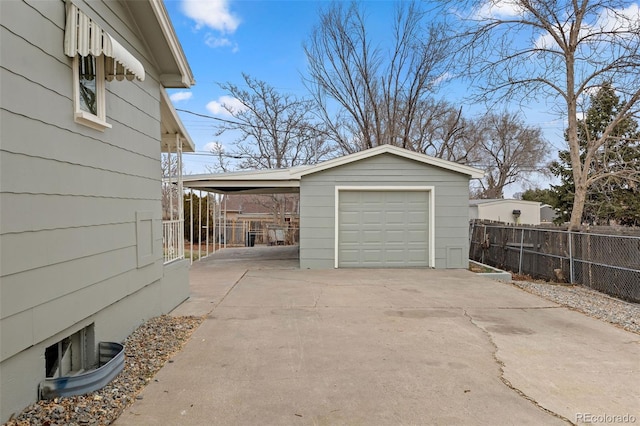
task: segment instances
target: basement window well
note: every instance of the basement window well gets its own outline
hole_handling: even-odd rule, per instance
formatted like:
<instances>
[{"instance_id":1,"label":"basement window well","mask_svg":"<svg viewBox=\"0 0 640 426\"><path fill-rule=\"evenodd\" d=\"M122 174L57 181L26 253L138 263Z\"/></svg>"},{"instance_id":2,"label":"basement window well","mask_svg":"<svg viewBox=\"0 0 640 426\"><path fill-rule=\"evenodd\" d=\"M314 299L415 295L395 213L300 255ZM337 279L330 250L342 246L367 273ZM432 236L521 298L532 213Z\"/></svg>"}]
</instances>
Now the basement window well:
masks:
<instances>
[{"instance_id":1,"label":"basement window well","mask_svg":"<svg viewBox=\"0 0 640 426\"><path fill-rule=\"evenodd\" d=\"M95 349L94 324L92 324L50 346L45 349L45 368L46 378L39 386L39 395L41 399L48 399L61 396L69 396L85 394L102 388L117 376L124 367L124 348L121 344L113 342L100 342L98 346L97 357Z\"/></svg>"}]
</instances>

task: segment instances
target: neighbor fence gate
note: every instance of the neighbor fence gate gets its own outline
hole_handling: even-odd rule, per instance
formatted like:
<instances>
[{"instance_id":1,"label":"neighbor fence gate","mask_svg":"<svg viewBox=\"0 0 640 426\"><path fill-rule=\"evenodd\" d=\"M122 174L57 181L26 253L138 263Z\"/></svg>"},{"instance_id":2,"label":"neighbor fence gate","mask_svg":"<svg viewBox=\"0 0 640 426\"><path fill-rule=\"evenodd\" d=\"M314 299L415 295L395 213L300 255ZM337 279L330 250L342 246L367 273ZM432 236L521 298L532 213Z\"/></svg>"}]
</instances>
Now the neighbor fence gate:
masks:
<instances>
[{"instance_id":1,"label":"neighbor fence gate","mask_svg":"<svg viewBox=\"0 0 640 426\"><path fill-rule=\"evenodd\" d=\"M498 224L490 224L472 221L470 225L470 259L516 273L534 278L579 284L619 298L640 303L640 237L581 232L543 228L536 228Z\"/></svg>"}]
</instances>

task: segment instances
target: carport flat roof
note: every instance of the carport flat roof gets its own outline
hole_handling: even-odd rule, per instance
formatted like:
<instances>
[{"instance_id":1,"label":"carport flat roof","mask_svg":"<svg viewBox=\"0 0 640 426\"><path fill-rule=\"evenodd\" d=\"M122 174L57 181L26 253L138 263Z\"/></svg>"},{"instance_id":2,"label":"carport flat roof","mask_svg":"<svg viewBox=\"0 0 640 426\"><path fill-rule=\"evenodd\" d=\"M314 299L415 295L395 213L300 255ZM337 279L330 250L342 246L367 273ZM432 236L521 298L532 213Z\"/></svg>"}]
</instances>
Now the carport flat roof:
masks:
<instances>
[{"instance_id":1,"label":"carport flat roof","mask_svg":"<svg viewBox=\"0 0 640 426\"><path fill-rule=\"evenodd\" d=\"M484 176L484 171L472 167L415 152L391 145L382 145L362 151L325 161L315 165L299 166L286 169L276 169L193 175L184 176L183 187L211 192L226 193L244 193L259 194L282 193L299 193L301 177L382 154L390 154L409 159L428 165L452 171L466 175L472 178L480 178Z\"/></svg>"},{"instance_id":2,"label":"carport flat roof","mask_svg":"<svg viewBox=\"0 0 640 426\"><path fill-rule=\"evenodd\" d=\"M300 167L289 169L274 169L255 171L247 171L194 175L185 176L183 180L183 186L188 188L212 192L225 193L246 193L259 194L282 193L298 193L300 186L300 177L291 174L293 169L300 169Z\"/></svg>"}]
</instances>

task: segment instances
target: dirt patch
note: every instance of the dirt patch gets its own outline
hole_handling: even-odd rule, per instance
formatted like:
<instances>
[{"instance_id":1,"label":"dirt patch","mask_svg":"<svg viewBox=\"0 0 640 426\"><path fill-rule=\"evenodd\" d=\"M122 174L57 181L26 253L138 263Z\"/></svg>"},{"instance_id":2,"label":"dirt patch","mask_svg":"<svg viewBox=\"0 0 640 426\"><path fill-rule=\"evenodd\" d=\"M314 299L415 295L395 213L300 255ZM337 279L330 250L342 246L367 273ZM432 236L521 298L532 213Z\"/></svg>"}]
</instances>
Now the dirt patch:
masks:
<instances>
[{"instance_id":1,"label":"dirt patch","mask_svg":"<svg viewBox=\"0 0 640 426\"><path fill-rule=\"evenodd\" d=\"M469 263L469 270L475 273L488 273L499 272L494 269L493 268L473 263Z\"/></svg>"}]
</instances>

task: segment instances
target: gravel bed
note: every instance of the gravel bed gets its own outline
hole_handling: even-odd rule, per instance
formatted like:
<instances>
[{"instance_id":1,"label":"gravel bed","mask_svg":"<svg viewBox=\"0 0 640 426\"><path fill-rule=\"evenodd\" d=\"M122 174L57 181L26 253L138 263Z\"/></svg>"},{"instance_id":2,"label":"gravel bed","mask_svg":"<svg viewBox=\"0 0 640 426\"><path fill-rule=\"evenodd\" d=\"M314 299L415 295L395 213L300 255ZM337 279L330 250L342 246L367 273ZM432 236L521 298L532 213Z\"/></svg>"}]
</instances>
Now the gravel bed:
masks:
<instances>
[{"instance_id":1,"label":"gravel bed","mask_svg":"<svg viewBox=\"0 0 640 426\"><path fill-rule=\"evenodd\" d=\"M513 280L511 284L533 294L593 317L613 324L633 333L640 334L640 304L632 303L613 298L597 291L578 285L568 285L552 283L541 281L527 281Z\"/></svg>"},{"instance_id":2,"label":"gravel bed","mask_svg":"<svg viewBox=\"0 0 640 426\"><path fill-rule=\"evenodd\" d=\"M171 362L170 358L180 350L203 320L205 318L192 316L176 317L165 315L151 319L139 327L123 342L125 349L125 365L123 370L115 379L102 389L82 396L66 397L38 401L26 408L18 415L9 420L5 425L12 426L41 425L45 426L64 425L72 426L97 425L109 425L135 400L146 385L167 361Z\"/></svg>"}]
</instances>

